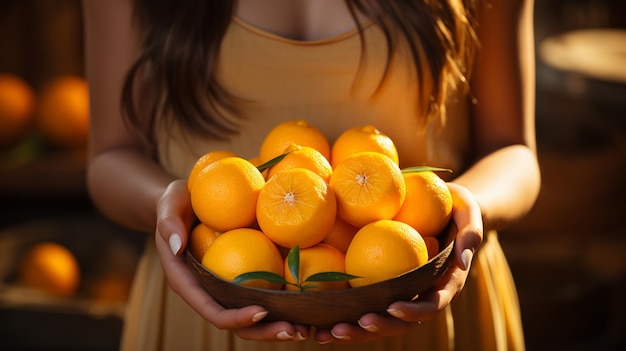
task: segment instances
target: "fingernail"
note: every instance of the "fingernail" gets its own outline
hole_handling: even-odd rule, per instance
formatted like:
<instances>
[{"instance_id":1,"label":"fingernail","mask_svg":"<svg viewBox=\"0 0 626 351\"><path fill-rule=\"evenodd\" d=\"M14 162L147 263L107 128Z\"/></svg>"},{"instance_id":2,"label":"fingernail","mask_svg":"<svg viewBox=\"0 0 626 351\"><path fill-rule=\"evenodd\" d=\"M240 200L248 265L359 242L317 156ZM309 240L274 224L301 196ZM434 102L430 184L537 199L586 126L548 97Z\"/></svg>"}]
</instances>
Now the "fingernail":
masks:
<instances>
[{"instance_id":1,"label":"fingernail","mask_svg":"<svg viewBox=\"0 0 626 351\"><path fill-rule=\"evenodd\" d=\"M264 312L259 312L253 315L252 320L253 322L257 322L261 320L262 320L266 315L267 317L268 311L262 311Z\"/></svg>"},{"instance_id":2,"label":"fingernail","mask_svg":"<svg viewBox=\"0 0 626 351\"><path fill-rule=\"evenodd\" d=\"M307 339L307 338L304 337L300 332L296 332L296 334L293 338L293 340L298 341L303 341Z\"/></svg>"},{"instance_id":3,"label":"fingernail","mask_svg":"<svg viewBox=\"0 0 626 351\"><path fill-rule=\"evenodd\" d=\"M350 336L346 335L336 335L332 330L331 333L336 339L345 340L350 340L351 338Z\"/></svg>"},{"instance_id":4,"label":"fingernail","mask_svg":"<svg viewBox=\"0 0 626 351\"><path fill-rule=\"evenodd\" d=\"M276 337L280 340L289 340L293 338L293 336L289 334L285 331L280 331L282 332L277 333Z\"/></svg>"},{"instance_id":5,"label":"fingernail","mask_svg":"<svg viewBox=\"0 0 626 351\"><path fill-rule=\"evenodd\" d=\"M472 260L473 254L472 250L468 249L466 249L462 252L461 256L462 262L464 266L464 270L467 270L470 266Z\"/></svg>"},{"instance_id":6,"label":"fingernail","mask_svg":"<svg viewBox=\"0 0 626 351\"><path fill-rule=\"evenodd\" d=\"M169 245L173 255L177 255L178 252L182 246L182 242L181 238L179 234L172 234L169 238Z\"/></svg>"},{"instance_id":7,"label":"fingernail","mask_svg":"<svg viewBox=\"0 0 626 351\"><path fill-rule=\"evenodd\" d=\"M358 322L359 326L369 332L376 332L379 330L378 326L374 324L364 325L362 324L360 320Z\"/></svg>"},{"instance_id":8,"label":"fingernail","mask_svg":"<svg viewBox=\"0 0 626 351\"><path fill-rule=\"evenodd\" d=\"M386 311L391 315L397 318L400 318L404 317L405 313L400 310L394 309L387 309Z\"/></svg>"}]
</instances>

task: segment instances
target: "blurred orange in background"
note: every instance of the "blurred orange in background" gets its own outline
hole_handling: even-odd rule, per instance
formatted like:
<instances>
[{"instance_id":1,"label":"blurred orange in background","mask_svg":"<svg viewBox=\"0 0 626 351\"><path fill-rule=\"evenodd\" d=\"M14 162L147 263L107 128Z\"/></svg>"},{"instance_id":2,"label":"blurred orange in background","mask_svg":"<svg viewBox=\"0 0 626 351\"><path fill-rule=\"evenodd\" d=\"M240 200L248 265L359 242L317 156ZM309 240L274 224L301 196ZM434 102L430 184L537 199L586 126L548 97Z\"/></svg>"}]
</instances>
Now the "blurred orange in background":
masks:
<instances>
[{"instance_id":1,"label":"blurred orange in background","mask_svg":"<svg viewBox=\"0 0 626 351\"><path fill-rule=\"evenodd\" d=\"M24 286L44 291L60 297L70 297L74 295L78 289L80 282L80 268L77 260L73 253L64 246L53 242L41 242L30 248L23 256L19 265L18 278L19 282Z\"/></svg>"},{"instance_id":2,"label":"blurred orange in background","mask_svg":"<svg viewBox=\"0 0 626 351\"><path fill-rule=\"evenodd\" d=\"M33 115L36 97L33 89L25 80L15 74L4 73L0 75L0 148L8 147L20 140L26 133L30 127Z\"/></svg>"},{"instance_id":3,"label":"blurred orange in background","mask_svg":"<svg viewBox=\"0 0 626 351\"><path fill-rule=\"evenodd\" d=\"M47 82L40 93L36 117L37 130L49 141L58 147L67 148L83 147L87 144L89 129L89 93L87 81L82 77L70 75L61 75Z\"/></svg>"}]
</instances>

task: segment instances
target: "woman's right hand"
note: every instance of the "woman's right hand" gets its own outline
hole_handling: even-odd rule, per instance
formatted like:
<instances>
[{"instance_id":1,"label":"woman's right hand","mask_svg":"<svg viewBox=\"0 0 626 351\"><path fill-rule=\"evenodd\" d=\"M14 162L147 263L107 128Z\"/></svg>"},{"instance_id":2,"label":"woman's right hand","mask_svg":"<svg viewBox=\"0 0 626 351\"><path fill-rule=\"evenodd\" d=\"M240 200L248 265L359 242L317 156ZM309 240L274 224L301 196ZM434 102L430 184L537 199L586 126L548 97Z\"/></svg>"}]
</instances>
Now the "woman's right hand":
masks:
<instances>
[{"instance_id":1,"label":"woman's right hand","mask_svg":"<svg viewBox=\"0 0 626 351\"><path fill-rule=\"evenodd\" d=\"M207 321L220 329L232 330L236 334L243 339L265 341L303 340L308 337L308 328L291 324L286 322L258 323L267 315L267 311L261 306L249 306L239 309L227 309L217 303L202 287L187 265L185 259L181 256L187 243L189 233L195 219L190 198L185 180L176 180L169 184L162 196L157 206L157 224L155 236L156 247L165 276L170 288L176 293L194 310Z\"/></svg>"}]
</instances>

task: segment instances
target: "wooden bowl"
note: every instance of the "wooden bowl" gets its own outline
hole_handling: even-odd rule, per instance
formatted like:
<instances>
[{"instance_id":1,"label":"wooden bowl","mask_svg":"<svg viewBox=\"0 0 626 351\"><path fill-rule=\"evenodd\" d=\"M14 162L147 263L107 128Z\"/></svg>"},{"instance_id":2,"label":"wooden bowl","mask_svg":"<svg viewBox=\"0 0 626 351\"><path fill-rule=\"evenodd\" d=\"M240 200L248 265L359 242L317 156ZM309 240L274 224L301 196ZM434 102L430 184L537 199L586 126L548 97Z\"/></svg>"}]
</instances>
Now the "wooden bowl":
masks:
<instances>
[{"instance_id":1,"label":"wooden bowl","mask_svg":"<svg viewBox=\"0 0 626 351\"><path fill-rule=\"evenodd\" d=\"M452 251L457 229L452 220L447 228L437 236L442 250L426 264L392 279L370 285L342 290L335 290L314 292L259 289L234 284L219 278L202 265L187 251L185 255L188 265L203 287L218 303L227 308L239 308L251 305L260 305L269 311L265 321L286 321L297 324L311 325L319 327L329 327L341 322L356 323L363 314L372 312L386 315L388 306L395 301L412 301L417 295L430 289L437 278L445 273L453 256Z\"/></svg>"}]
</instances>

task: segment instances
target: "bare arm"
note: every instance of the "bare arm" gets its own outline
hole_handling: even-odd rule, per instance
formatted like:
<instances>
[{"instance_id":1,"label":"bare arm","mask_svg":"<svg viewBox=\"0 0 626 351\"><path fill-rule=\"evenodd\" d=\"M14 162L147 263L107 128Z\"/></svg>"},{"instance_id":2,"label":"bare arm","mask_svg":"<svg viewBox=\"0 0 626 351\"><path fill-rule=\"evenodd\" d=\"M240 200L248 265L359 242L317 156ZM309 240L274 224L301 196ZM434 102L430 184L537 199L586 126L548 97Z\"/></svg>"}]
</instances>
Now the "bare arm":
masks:
<instances>
[{"instance_id":1,"label":"bare arm","mask_svg":"<svg viewBox=\"0 0 626 351\"><path fill-rule=\"evenodd\" d=\"M129 0L109 0L105 1L83 1L85 24L86 56L86 72L90 87L91 105L91 129L88 171L88 188L93 201L99 210L113 220L127 227L147 232L153 232L155 227L157 202L173 178L169 175L148 156L137 138L125 126L120 110L121 89L125 73L130 66L138 50L135 30L131 24L131 6Z\"/></svg>"},{"instance_id":2,"label":"bare arm","mask_svg":"<svg viewBox=\"0 0 626 351\"><path fill-rule=\"evenodd\" d=\"M88 174L88 186L92 199L99 210L113 220L130 228L155 233L155 242L169 287L180 295L204 318L221 329L231 329L243 338L272 341L290 339L298 330L305 336L307 331L285 322L266 323L256 324L267 314L261 306L250 306L240 309L225 309L214 301L201 287L180 255L185 244L193 216L185 179L176 180L146 153L138 138L126 128L120 110L120 96L123 79L137 52L136 34L131 24L131 11L130 0L83 0L86 43L87 75L90 84L92 120ZM173 236L180 239L172 241Z\"/></svg>"},{"instance_id":3,"label":"bare arm","mask_svg":"<svg viewBox=\"0 0 626 351\"><path fill-rule=\"evenodd\" d=\"M383 336L402 335L415 326L416 321L428 321L443 310L462 289L468 275L473 253L481 243L483 230L500 228L522 217L534 205L540 186L540 175L535 152L534 110L533 0L494 0L481 2L479 38L482 45L472 80L472 92L478 102L473 109L473 132L475 163L449 185L455 198L454 220L459 227L454 254L454 262L434 291L414 303L396 302L389 306L396 319L370 314L363 316L359 322L365 326L361 329L343 324L335 326L332 333L318 333L317 340L330 340L338 335L350 336L352 340L368 340Z\"/></svg>"},{"instance_id":4,"label":"bare arm","mask_svg":"<svg viewBox=\"0 0 626 351\"><path fill-rule=\"evenodd\" d=\"M474 106L474 127L475 153L479 160L465 173L458 177L454 182L466 187L473 193L481 208L485 229L499 229L523 216L535 203L540 187L540 175L535 153L534 96L535 73L534 67L533 16L533 1L498 1L480 2L484 5L480 10L480 25L478 33L481 46L475 67L472 90L477 102Z\"/></svg>"}]
</instances>

